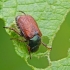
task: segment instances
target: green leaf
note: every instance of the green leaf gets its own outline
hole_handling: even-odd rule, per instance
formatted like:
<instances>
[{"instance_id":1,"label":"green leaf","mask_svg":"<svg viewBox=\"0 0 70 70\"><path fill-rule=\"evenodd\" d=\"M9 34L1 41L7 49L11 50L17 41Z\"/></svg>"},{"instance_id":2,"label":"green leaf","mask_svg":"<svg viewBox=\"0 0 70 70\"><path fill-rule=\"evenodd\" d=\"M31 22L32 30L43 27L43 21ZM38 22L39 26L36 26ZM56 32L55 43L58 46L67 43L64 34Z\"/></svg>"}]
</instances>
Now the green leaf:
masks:
<instances>
[{"instance_id":1,"label":"green leaf","mask_svg":"<svg viewBox=\"0 0 70 70\"><path fill-rule=\"evenodd\" d=\"M48 67L44 69L38 69L40 68L31 67L35 70L69 70L70 68L70 48L68 51L68 56L67 57L57 61L52 61L51 65Z\"/></svg>"},{"instance_id":2,"label":"green leaf","mask_svg":"<svg viewBox=\"0 0 70 70\"><path fill-rule=\"evenodd\" d=\"M49 41L48 46L51 47L52 45L53 40L56 35L57 31L59 30L61 25L65 19L66 16L70 9L70 0L0 0L0 18L2 18L5 22L5 26L12 27L16 28L18 30L15 25L16 21L15 23L15 18L18 14L19 15L23 14L17 11L24 11L25 13L30 15L34 17L38 24L41 31L43 35L42 34L43 38L45 36L49 38ZM19 42L15 40L14 42L13 40L14 46L15 44L15 49L18 55L22 57L24 57L24 58L29 66L30 66L35 70L39 70L39 69L32 66L33 65L28 64L27 59L29 57L28 52L26 48L26 44L24 43ZM63 68L61 67L65 65L62 64L61 66L62 60L64 63L67 59L68 58L64 58L64 59L57 61L51 63L53 64L46 69L44 70L53 70L51 69L55 70L59 69L60 70ZM7 29L6 28L7 33L11 35L11 37L12 37L18 38L23 39L21 38L14 32ZM41 56L41 55L43 56L47 56L47 57L49 56L48 53L50 54L50 52L46 53L48 52L46 52L40 55L40 52L39 54L34 54L34 56ZM69 58L68 61L70 60Z\"/></svg>"}]
</instances>

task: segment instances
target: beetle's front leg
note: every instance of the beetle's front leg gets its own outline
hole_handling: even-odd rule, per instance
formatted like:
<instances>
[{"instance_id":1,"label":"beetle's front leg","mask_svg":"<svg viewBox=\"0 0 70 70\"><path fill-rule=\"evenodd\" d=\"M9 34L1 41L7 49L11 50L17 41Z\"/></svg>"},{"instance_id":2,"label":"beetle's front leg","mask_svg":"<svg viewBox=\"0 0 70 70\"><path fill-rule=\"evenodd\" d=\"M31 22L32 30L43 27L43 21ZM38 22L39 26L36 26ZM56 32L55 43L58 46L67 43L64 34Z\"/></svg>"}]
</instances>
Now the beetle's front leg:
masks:
<instances>
[{"instance_id":1,"label":"beetle's front leg","mask_svg":"<svg viewBox=\"0 0 70 70\"><path fill-rule=\"evenodd\" d=\"M51 50L52 48L47 47L47 45L45 43L41 42L42 45Z\"/></svg>"}]
</instances>

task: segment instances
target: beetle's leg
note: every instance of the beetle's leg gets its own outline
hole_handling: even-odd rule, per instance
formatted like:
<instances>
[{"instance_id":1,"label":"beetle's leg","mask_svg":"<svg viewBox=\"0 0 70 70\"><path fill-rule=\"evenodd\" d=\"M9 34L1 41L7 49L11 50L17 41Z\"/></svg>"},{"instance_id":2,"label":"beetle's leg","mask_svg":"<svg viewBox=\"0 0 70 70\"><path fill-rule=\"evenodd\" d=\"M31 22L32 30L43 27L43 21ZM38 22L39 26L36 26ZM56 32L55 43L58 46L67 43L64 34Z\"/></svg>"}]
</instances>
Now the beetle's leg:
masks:
<instances>
[{"instance_id":1,"label":"beetle's leg","mask_svg":"<svg viewBox=\"0 0 70 70\"><path fill-rule=\"evenodd\" d=\"M17 33L17 34L21 36L21 34L13 28L9 27L2 27L5 28L12 30Z\"/></svg>"},{"instance_id":2,"label":"beetle's leg","mask_svg":"<svg viewBox=\"0 0 70 70\"><path fill-rule=\"evenodd\" d=\"M46 44L42 42L40 43L45 46L47 48L48 48Z\"/></svg>"},{"instance_id":3,"label":"beetle's leg","mask_svg":"<svg viewBox=\"0 0 70 70\"><path fill-rule=\"evenodd\" d=\"M21 30L20 32L21 36L24 37L24 32L23 34Z\"/></svg>"},{"instance_id":4,"label":"beetle's leg","mask_svg":"<svg viewBox=\"0 0 70 70\"><path fill-rule=\"evenodd\" d=\"M51 49L53 49L48 47L47 46L45 43L41 42L41 44L45 46L46 48Z\"/></svg>"},{"instance_id":5,"label":"beetle's leg","mask_svg":"<svg viewBox=\"0 0 70 70\"><path fill-rule=\"evenodd\" d=\"M27 42L27 40L22 40L15 38L11 38L11 40L17 40L21 42ZM31 60L31 53L30 48L27 44L28 53L29 51L30 58Z\"/></svg>"},{"instance_id":6,"label":"beetle's leg","mask_svg":"<svg viewBox=\"0 0 70 70\"><path fill-rule=\"evenodd\" d=\"M30 48L27 44L27 48L29 52L30 58L31 60L31 53Z\"/></svg>"},{"instance_id":7,"label":"beetle's leg","mask_svg":"<svg viewBox=\"0 0 70 70\"><path fill-rule=\"evenodd\" d=\"M21 42L27 42L27 40L22 40L15 38L9 38L12 40L17 40Z\"/></svg>"}]
</instances>

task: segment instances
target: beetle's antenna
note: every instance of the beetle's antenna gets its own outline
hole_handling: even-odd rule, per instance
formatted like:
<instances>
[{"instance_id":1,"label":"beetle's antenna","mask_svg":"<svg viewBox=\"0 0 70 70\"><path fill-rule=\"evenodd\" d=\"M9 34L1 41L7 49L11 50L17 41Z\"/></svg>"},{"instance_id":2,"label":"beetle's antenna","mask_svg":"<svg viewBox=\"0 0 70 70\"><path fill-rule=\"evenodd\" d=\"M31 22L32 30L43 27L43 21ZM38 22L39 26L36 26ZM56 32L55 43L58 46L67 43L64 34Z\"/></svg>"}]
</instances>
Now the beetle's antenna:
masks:
<instances>
[{"instance_id":1,"label":"beetle's antenna","mask_svg":"<svg viewBox=\"0 0 70 70\"><path fill-rule=\"evenodd\" d=\"M18 11L20 12L26 15L23 11Z\"/></svg>"}]
</instances>

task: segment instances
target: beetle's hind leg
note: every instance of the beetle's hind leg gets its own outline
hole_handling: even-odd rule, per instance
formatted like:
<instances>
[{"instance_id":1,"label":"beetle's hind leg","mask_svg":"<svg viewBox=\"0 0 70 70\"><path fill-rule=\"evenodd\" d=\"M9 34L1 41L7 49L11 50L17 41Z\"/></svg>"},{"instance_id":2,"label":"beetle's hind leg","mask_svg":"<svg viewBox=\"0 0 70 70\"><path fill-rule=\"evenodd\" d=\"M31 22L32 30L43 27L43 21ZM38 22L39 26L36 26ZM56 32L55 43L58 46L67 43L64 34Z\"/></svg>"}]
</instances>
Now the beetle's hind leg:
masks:
<instances>
[{"instance_id":1,"label":"beetle's hind leg","mask_svg":"<svg viewBox=\"0 0 70 70\"><path fill-rule=\"evenodd\" d=\"M21 35L16 29L9 27L2 27L5 28L12 30L16 33L21 36Z\"/></svg>"},{"instance_id":2,"label":"beetle's hind leg","mask_svg":"<svg viewBox=\"0 0 70 70\"><path fill-rule=\"evenodd\" d=\"M16 29L9 27L2 27L5 28L12 30L20 36L24 36L24 34L20 31L19 33ZM22 42L27 42L27 40L21 40L17 38L11 38L11 40L16 40ZM31 53L30 48L27 44L28 53L29 51L30 58L31 60Z\"/></svg>"}]
</instances>

